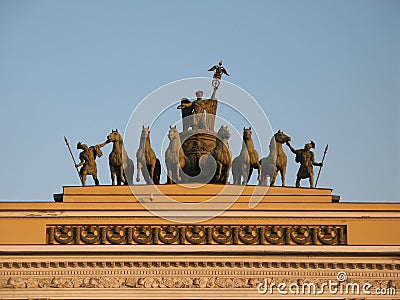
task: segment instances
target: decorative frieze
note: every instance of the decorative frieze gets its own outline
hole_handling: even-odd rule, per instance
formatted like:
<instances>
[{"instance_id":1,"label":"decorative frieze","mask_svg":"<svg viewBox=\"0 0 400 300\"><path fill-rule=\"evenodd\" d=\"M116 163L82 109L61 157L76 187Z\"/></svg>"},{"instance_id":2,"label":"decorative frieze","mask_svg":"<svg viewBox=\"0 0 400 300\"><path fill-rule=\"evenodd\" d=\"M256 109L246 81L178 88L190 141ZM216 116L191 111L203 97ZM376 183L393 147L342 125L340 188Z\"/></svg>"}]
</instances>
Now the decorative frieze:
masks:
<instances>
[{"instance_id":1,"label":"decorative frieze","mask_svg":"<svg viewBox=\"0 0 400 300\"><path fill-rule=\"evenodd\" d=\"M240 260L225 260L211 261L206 258L200 261L196 260L184 260L180 259L172 260L144 260L146 261L138 260L99 261L91 260L63 260L53 259L52 261L31 259L30 261L0 261L0 276L14 272L27 272L39 270L43 272L46 270L55 270L73 272L75 268L80 271L87 269L86 271L91 272L95 267L97 270L112 269L123 269L125 273L134 274L135 271L141 272L150 268L157 269L170 270L177 268L184 273L189 268L191 270L198 269L203 270L207 267L207 272L214 271L221 268L226 272L239 269L252 270L265 270L269 272L275 272L290 269L298 272L310 270L329 271L343 270L344 269L356 271L360 274L367 274L371 271L390 271L399 273L400 269L400 264L393 262L389 263L343 262L321 262L299 261L293 260L281 261L261 260L263 261ZM306 275L298 273L302 276Z\"/></svg>"},{"instance_id":2,"label":"decorative frieze","mask_svg":"<svg viewBox=\"0 0 400 300\"><path fill-rule=\"evenodd\" d=\"M71 291L81 291L85 288L85 293L91 294L96 290L132 290L133 299L142 292L157 289L165 291L169 289L183 289L187 291L191 289L211 290L216 293L233 289L243 293L252 292L256 295L262 290L266 282L283 283L288 286L294 284L300 288L314 284L316 290L321 290L328 281L348 280L340 282L362 285L368 284L372 286L371 291L378 288L393 292L400 289L400 262L386 257L374 258L367 257L327 258L317 257L310 259L308 255L289 257L282 255L274 257L235 256L211 257L204 255L175 257L171 256L165 257L145 256L141 255L137 256L115 257L111 255L104 256L96 254L65 257L53 254L49 256L35 255L31 257L27 256L3 257L0 261L0 297L20 291L25 291L29 293L40 290L50 295L52 290L62 289ZM329 294L326 290L324 297L329 298Z\"/></svg>"},{"instance_id":3,"label":"decorative frieze","mask_svg":"<svg viewBox=\"0 0 400 300\"><path fill-rule=\"evenodd\" d=\"M284 283L288 286L294 282L300 287L306 284L312 283L318 289L329 280L333 281L337 279L336 277L328 278L315 277L302 280L291 276L279 277L256 277L242 276L228 277L222 276L218 277L174 276L162 277L162 276L128 277L98 276L96 277L37 277L33 278L29 277L12 277L5 279L0 279L0 288L10 288L14 289L33 288L65 288L69 289L80 288L160 288L206 288L229 289L233 288L244 289L255 289L267 279L269 282ZM384 279L374 278L366 279L354 278L351 282L356 283L362 286L367 282L372 287L390 289L394 291L400 287L400 279Z\"/></svg>"},{"instance_id":4,"label":"decorative frieze","mask_svg":"<svg viewBox=\"0 0 400 300\"><path fill-rule=\"evenodd\" d=\"M330 245L347 245L347 226L343 225L246 225L215 225L209 226L193 225L91 225L53 225L47 227L47 244L60 244L64 245L77 244L99 245L109 244L124 245L122 244L155 245L209 245L213 244L220 245Z\"/></svg>"}]
</instances>

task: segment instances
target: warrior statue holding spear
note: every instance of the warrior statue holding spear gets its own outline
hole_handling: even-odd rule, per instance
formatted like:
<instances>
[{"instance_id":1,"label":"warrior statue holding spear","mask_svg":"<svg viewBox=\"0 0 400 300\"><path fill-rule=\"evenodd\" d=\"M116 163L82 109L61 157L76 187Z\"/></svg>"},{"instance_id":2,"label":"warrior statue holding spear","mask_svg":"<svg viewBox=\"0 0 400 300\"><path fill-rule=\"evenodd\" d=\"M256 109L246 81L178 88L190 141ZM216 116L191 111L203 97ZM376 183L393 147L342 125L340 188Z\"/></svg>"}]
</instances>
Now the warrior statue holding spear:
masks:
<instances>
[{"instance_id":1,"label":"warrior statue holding spear","mask_svg":"<svg viewBox=\"0 0 400 300\"><path fill-rule=\"evenodd\" d=\"M314 177L313 166L318 166L323 167L323 162L319 163L315 162L314 153L310 150L315 147L315 143L311 140L310 143L305 144L304 149L297 149L293 148L289 141L285 143L296 156L295 161L301 164L297 174L296 187L300 187L300 180L303 179L309 178L310 184L310 188L314 188Z\"/></svg>"},{"instance_id":2,"label":"warrior statue holding spear","mask_svg":"<svg viewBox=\"0 0 400 300\"><path fill-rule=\"evenodd\" d=\"M99 185L99 181L97 177L97 166L95 160L97 157L101 157L103 154L100 148L104 147L104 146L110 142L107 141L103 143L93 146L88 147L87 145L80 142L77 145L77 149L82 149L83 151L79 154L80 163L74 165L77 168L81 167L79 172L82 184L84 187L86 184L86 175L92 175L95 185Z\"/></svg>"}]
</instances>

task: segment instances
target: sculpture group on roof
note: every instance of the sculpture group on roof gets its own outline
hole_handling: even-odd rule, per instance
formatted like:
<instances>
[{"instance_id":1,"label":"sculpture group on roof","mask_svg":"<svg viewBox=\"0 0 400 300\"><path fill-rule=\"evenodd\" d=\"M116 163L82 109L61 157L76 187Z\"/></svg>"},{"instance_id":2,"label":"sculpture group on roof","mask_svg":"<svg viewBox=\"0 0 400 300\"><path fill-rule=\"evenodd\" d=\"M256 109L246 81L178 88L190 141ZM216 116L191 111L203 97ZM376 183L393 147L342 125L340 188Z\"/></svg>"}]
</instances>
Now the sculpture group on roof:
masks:
<instances>
[{"instance_id":1,"label":"sculpture group on roof","mask_svg":"<svg viewBox=\"0 0 400 300\"><path fill-rule=\"evenodd\" d=\"M229 76L221 61L208 70L214 72L212 84L213 88L212 96L208 99L203 99L203 91L197 91L195 100L191 101L187 98L182 98L181 103L177 108L181 110L183 131L179 132L176 126L171 126L168 133L169 145L165 152L165 164L167 172L167 184L195 182L222 184L229 184L229 175L231 171L234 185L247 185L255 168L258 172L258 185L267 185L274 186L278 173L280 173L282 186L285 186L285 180L287 160L283 145L284 143L295 156L295 161L300 164L296 180L296 187L300 187L300 179L309 179L310 188L314 188L314 175L313 166L319 166L321 171L327 148L325 148L324 156L321 163L315 162L315 156L311 149L316 147L313 141L306 143L303 149L296 149L290 144L291 138L279 130L272 137L269 144L269 155L260 159L259 155L254 146L251 128L243 128L242 147L238 156L233 159L228 142L230 136L229 127L222 125L216 134L214 130L215 120L218 103L216 96L223 73ZM113 147L109 157L109 162L112 185L133 184L134 170L134 164L125 150L121 134L116 130L112 130L104 143L88 147L79 141L76 148L82 150L79 155L79 164L75 161L67 139L65 139L81 181L82 185L86 185L86 175L92 175L95 185L99 185L97 174L96 158L102 156L101 148L112 142ZM151 146L150 139L150 128L143 125L140 137L139 147L136 153L136 181L139 182L141 173L147 184L160 184L161 164Z\"/></svg>"}]
</instances>

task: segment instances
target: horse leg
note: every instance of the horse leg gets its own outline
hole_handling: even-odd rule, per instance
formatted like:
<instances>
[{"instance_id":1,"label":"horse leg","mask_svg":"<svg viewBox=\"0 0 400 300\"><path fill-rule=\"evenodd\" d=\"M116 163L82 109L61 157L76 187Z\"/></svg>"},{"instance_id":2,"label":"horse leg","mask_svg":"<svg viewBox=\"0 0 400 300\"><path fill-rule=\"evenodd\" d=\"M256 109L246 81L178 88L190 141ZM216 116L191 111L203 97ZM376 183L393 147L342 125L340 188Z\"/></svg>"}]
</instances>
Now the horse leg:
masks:
<instances>
[{"instance_id":1,"label":"horse leg","mask_svg":"<svg viewBox=\"0 0 400 300\"><path fill-rule=\"evenodd\" d=\"M121 177L120 172L121 168L119 167L116 171L116 175L117 185L120 186L121 184Z\"/></svg>"},{"instance_id":2,"label":"horse leg","mask_svg":"<svg viewBox=\"0 0 400 300\"><path fill-rule=\"evenodd\" d=\"M243 178L242 185L246 185L249 179L249 176L250 170L249 170L247 165L244 165L242 169L242 176Z\"/></svg>"},{"instance_id":3,"label":"horse leg","mask_svg":"<svg viewBox=\"0 0 400 300\"><path fill-rule=\"evenodd\" d=\"M156 161L155 170L154 179L155 177L154 183L158 185L160 184L161 169L161 165L159 160L157 158Z\"/></svg>"},{"instance_id":4,"label":"horse leg","mask_svg":"<svg viewBox=\"0 0 400 300\"><path fill-rule=\"evenodd\" d=\"M125 172L123 176L124 181L124 185L129 185L127 178L125 174Z\"/></svg>"},{"instance_id":5,"label":"horse leg","mask_svg":"<svg viewBox=\"0 0 400 300\"><path fill-rule=\"evenodd\" d=\"M285 182L286 168L283 167L280 171L281 175L282 187L286 186L285 185Z\"/></svg>"},{"instance_id":6,"label":"horse leg","mask_svg":"<svg viewBox=\"0 0 400 300\"><path fill-rule=\"evenodd\" d=\"M237 170L236 161L235 158L232 162L232 166L231 168L233 180L233 184L236 185L241 183L239 182L238 184L237 175Z\"/></svg>"},{"instance_id":7,"label":"horse leg","mask_svg":"<svg viewBox=\"0 0 400 300\"><path fill-rule=\"evenodd\" d=\"M258 182L258 185L261 186L266 185L265 181L266 181L267 176L265 174L261 174L261 178Z\"/></svg>"},{"instance_id":8,"label":"horse leg","mask_svg":"<svg viewBox=\"0 0 400 300\"><path fill-rule=\"evenodd\" d=\"M129 175L129 179L132 183L133 185L134 179L134 169L135 169L133 161L131 161L131 163Z\"/></svg>"},{"instance_id":9,"label":"horse leg","mask_svg":"<svg viewBox=\"0 0 400 300\"><path fill-rule=\"evenodd\" d=\"M216 178L216 179L218 183L222 183L224 182L223 171L223 164L220 162L218 162L218 174L217 172L218 178Z\"/></svg>"},{"instance_id":10,"label":"horse leg","mask_svg":"<svg viewBox=\"0 0 400 300\"><path fill-rule=\"evenodd\" d=\"M256 164L257 168L256 166L258 172L258 176L257 179L259 183L261 179L261 163L260 165L259 161L257 161L257 166Z\"/></svg>"},{"instance_id":11,"label":"horse leg","mask_svg":"<svg viewBox=\"0 0 400 300\"><path fill-rule=\"evenodd\" d=\"M238 176L237 171L232 168L233 182L234 185L239 185L240 183L240 175L238 179Z\"/></svg>"},{"instance_id":12,"label":"horse leg","mask_svg":"<svg viewBox=\"0 0 400 300\"><path fill-rule=\"evenodd\" d=\"M222 165L221 163L217 161L216 164L217 164L214 176L213 177L212 179L211 177L211 181L215 183L219 183L220 177L221 179L222 169Z\"/></svg>"},{"instance_id":13,"label":"horse leg","mask_svg":"<svg viewBox=\"0 0 400 300\"><path fill-rule=\"evenodd\" d=\"M180 172L180 166L179 161L178 164L177 162L175 166L176 170L175 168L176 176L176 180L178 184L179 181L180 183L182 179L180 175L180 174L179 170Z\"/></svg>"},{"instance_id":14,"label":"horse leg","mask_svg":"<svg viewBox=\"0 0 400 300\"><path fill-rule=\"evenodd\" d=\"M124 176L124 170L122 164L121 167L119 169L119 175L120 181L119 185L121 185L121 183L125 183L126 182Z\"/></svg>"},{"instance_id":15,"label":"horse leg","mask_svg":"<svg viewBox=\"0 0 400 300\"><path fill-rule=\"evenodd\" d=\"M259 185L262 186L266 186L267 184L269 174L268 173L268 167L265 162L264 164L260 163L260 174ZM262 162L262 160L259 161Z\"/></svg>"},{"instance_id":16,"label":"horse leg","mask_svg":"<svg viewBox=\"0 0 400 300\"><path fill-rule=\"evenodd\" d=\"M149 165L146 164L142 169L142 174L146 183L146 184L150 184L151 182L151 178L149 174Z\"/></svg>"},{"instance_id":17,"label":"horse leg","mask_svg":"<svg viewBox=\"0 0 400 300\"><path fill-rule=\"evenodd\" d=\"M120 185L120 181L119 170L117 167L114 172L115 172L116 184L117 185L119 186Z\"/></svg>"},{"instance_id":18,"label":"horse leg","mask_svg":"<svg viewBox=\"0 0 400 300\"><path fill-rule=\"evenodd\" d=\"M266 173L263 183L263 185L266 186L268 185L268 178L270 178Z\"/></svg>"},{"instance_id":19,"label":"horse leg","mask_svg":"<svg viewBox=\"0 0 400 300\"><path fill-rule=\"evenodd\" d=\"M264 174L265 170L264 171L261 163L261 159L260 161L260 166L259 170L258 185L260 186L264 184L265 176Z\"/></svg>"},{"instance_id":20,"label":"horse leg","mask_svg":"<svg viewBox=\"0 0 400 300\"><path fill-rule=\"evenodd\" d=\"M137 174L136 181L139 182L140 180L140 172L143 166L141 165L143 164L138 161L137 164Z\"/></svg>"},{"instance_id":21,"label":"horse leg","mask_svg":"<svg viewBox=\"0 0 400 300\"><path fill-rule=\"evenodd\" d=\"M127 161L123 162L120 168L121 168L121 181L122 185L126 185L127 183L126 177L125 170L127 170L128 166Z\"/></svg>"},{"instance_id":22,"label":"horse leg","mask_svg":"<svg viewBox=\"0 0 400 300\"><path fill-rule=\"evenodd\" d=\"M250 164L249 168L248 177L246 181L246 185L248 183L251 177L253 170L253 168Z\"/></svg>"},{"instance_id":23,"label":"horse leg","mask_svg":"<svg viewBox=\"0 0 400 300\"><path fill-rule=\"evenodd\" d=\"M296 187L300 187L300 182L301 178L298 176L297 175L296 182Z\"/></svg>"},{"instance_id":24,"label":"horse leg","mask_svg":"<svg viewBox=\"0 0 400 300\"><path fill-rule=\"evenodd\" d=\"M229 165L226 165L223 169L223 180L221 182L226 185L227 183L228 185L229 173Z\"/></svg>"},{"instance_id":25,"label":"horse leg","mask_svg":"<svg viewBox=\"0 0 400 300\"><path fill-rule=\"evenodd\" d=\"M225 177L226 171L226 166L224 166L221 162L221 174L219 179L219 183L222 184L226 184L226 175Z\"/></svg>"},{"instance_id":26,"label":"horse leg","mask_svg":"<svg viewBox=\"0 0 400 300\"><path fill-rule=\"evenodd\" d=\"M154 175L155 175L154 173L156 162L155 162L151 164L150 169L149 175L151 180L150 179L150 183L153 183L154 185L154 179L155 179Z\"/></svg>"},{"instance_id":27,"label":"horse leg","mask_svg":"<svg viewBox=\"0 0 400 300\"><path fill-rule=\"evenodd\" d=\"M277 168L275 167L273 176L271 180L270 186L274 186L278 172Z\"/></svg>"},{"instance_id":28,"label":"horse leg","mask_svg":"<svg viewBox=\"0 0 400 300\"><path fill-rule=\"evenodd\" d=\"M171 184L172 182L172 178L173 174L172 169L167 166L167 184Z\"/></svg>"}]
</instances>

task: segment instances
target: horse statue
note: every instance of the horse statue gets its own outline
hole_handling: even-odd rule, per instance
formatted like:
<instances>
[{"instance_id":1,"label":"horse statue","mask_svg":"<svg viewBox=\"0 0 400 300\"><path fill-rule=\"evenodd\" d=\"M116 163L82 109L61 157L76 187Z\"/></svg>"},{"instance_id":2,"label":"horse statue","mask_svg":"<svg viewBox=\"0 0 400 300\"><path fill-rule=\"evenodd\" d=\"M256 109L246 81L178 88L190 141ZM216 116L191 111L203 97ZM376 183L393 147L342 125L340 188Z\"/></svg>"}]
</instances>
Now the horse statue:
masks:
<instances>
[{"instance_id":1,"label":"horse statue","mask_svg":"<svg viewBox=\"0 0 400 300\"><path fill-rule=\"evenodd\" d=\"M216 162L217 166L214 178L212 179L212 183L228 184L229 173L232 165L232 161L231 152L229 148L228 140L230 137L230 133L227 126L221 126L217 134L216 145L212 153L211 154L214 158Z\"/></svg>"},{"instance_id":2,"label":"horse statue","mask_svg":"<svg viewBox=\"0 0 400 300\"><path fill-rule=\"evenodd\" d=\"M113 147L112 151L109 155L109 163L111 175L112 185L115 185L115 180L117 181L117 185L121 185L121 183L127 185L131 182L133 182L134 166L133 162L128 156L124 148L122 136L119 134L117 128L114 132L114 129L107 137L107 142L113 142Z\"/></svg>"},{"instance_id":3,"label":"horse statue","mask_svg":"<svg viewBox=\"0 0 400 300\"><path fill-rule=\"evenodd\" d=\"M271 139L269 147L270 151L269 156L265 157L260 160L261 167L259 185L267 185L268 177L271 179L270 186L274 186L278 171L281 175L282 186L285 186L285 180L287 161L287 157L283 149L282 144L291 141L291 137L285 135L282 131L278 130Z\"/></svg>"},{"instance_id":4,"label":"horse statue","mask_svg":"<svg viewBox=\"0 0 400 300\"><path fill-rule=\"evenodd\" d=\"M182 147L179 133L175 126L173 127L170 126L170 129L168 133L168 137L170 141L169 145L165 153L165 162L167 169L167 184L178 183L182 181L180 174L181 170L185 167L186 163L186 158Z\"/></svg>"},{"instance_id":5,"label":"horse statue","mask_svg":"<svg viewBox=\"0 0 400 300\"><path fill-rule=\"evenodd\" d=\"M147 184L155 183L153 184L159 184L160 180L161 168L160 162L151 146L150 141L150 132L149 127L145 128L143 125L140 138L140 142L139 147L136 153L137 163L137 174L136 181L139 182L140 180L140 172L141 172ZM146 167L147 170L142 169Z\"/></svg>"},{"instance_id":6,"label":"horse statue","mask_svg":"<svg viewBox=\"0 0 400 300\"><path fill-rule=\"evenodd\" d=\"M249 129L244 128L243 135L243 139L242 148L239 156L234 159L232 163L233 184L240 185L246 185L250 179L253 169L258 169L258 178L260 177L260 173L261 165L260 165L258 152L255 150L254 145L252 138L251 126ZM241 177L244 178L241 184Z\"/></svg>"}]
</instances>

